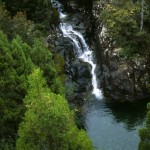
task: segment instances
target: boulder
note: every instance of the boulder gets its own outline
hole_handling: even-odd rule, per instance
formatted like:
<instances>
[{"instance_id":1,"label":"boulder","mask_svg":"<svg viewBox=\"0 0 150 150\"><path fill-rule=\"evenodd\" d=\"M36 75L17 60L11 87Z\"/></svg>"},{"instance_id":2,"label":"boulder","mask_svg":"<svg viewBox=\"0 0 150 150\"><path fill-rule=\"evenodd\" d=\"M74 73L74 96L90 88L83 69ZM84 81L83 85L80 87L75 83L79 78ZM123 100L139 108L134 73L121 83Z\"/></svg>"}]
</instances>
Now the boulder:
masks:
<instances>
[{"instance_id":1,"label":"boulder","mask_svg":"<svg viewBox=\"0 0 150 150\"><path fill-rule=\"evenodd\" d=\"M75 73L75 77L74 79L76 83L76 87L75 92L79 93L83 93L88 91L91 90L92 85L91 84L91 76L92 78L91 73L91 68L90 64L86 63L88 62L83 62L82 60L78 60L75 65L74 67L76 68L73 70L77 71Z\"/></svg>"}]
</instances>

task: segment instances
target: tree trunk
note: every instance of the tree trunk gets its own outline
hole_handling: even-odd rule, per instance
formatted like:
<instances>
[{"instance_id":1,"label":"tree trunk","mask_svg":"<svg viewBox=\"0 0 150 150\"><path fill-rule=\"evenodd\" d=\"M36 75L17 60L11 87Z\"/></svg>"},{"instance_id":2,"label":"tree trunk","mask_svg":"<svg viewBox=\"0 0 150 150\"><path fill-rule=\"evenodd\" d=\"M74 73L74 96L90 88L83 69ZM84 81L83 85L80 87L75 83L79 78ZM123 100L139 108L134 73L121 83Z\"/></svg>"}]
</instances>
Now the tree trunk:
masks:
<instances>
[{"instance_id":1,"label":"tree trunk","mask_svg":"<svg viewBox=\"0 0 150 150\"><path fill-rule=\"evenodd\" d=\"M144 14L144 5L145 1L143 0L141 0L141 18L140 31L142 31L143 27Z\"/></svg>"}]
</instances>

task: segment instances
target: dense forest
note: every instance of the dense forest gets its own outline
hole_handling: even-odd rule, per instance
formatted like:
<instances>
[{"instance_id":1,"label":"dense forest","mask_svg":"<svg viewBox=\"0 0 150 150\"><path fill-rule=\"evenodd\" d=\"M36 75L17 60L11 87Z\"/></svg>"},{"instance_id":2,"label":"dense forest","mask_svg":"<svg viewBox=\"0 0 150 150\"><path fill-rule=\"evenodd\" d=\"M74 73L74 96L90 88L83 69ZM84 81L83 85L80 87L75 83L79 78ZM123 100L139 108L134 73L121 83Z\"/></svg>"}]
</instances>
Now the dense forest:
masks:
<instances>
[{"instance_id":1,"label":"dense forest","mask_svg":"<svg viewBox=\"0 0 150 150\"><path fill-rule=\"evenodd\" d=\"M64 68L65 63L63 57L55 51L54 45L48 44L46 40L47 36L54 31L60 22L59 15L56 9L52 7L52 4L50 0L21 0L0 0L0 83L0 150L45 150L90 150L94 149L92 142L89 138L85 130L78 128L76 119L75 110L71 109L67 101L66 76ZM99 16L106 28L112 43L115 43L115 47L121 47L120 53L122 57L132 60L136 57L144 58L148 62L150 62L150 0L101 0L101 1L103 8ZM150 150L150 104L147 105L149 111L147 115L146 128L140 129L139 134L140 137L139 150ZM87 11L92 12L92 8L93 4L100 0L74 0L77 5ZM72 1L69 0L59 0L62 2L68 4ZM149 85L147 88L150 89Z\"/></svg>"},{"instance_id":2,"label":"dense forest","mask_svg":"<svg viewBox=\"0 0 150 150\"><path fill-rule=\"evenodd\" d=\"M75 123L74 111L70 110L65 97L65 78L63 60L59 54L52 52L55 50L51 45L47 46L45 38L47 37L52 26L56 24L59 20L56 10L52 8L50 1L6 1L5 0L0 2L0 54L1 52L0 61L0 71L1 69L0 80L0 122L1 126L0 133L0 149L4 150L19 149L17 150L38 149L88 149L92 149L92 144L84 131L78 129Z\"/></svg>"}]
</instances>

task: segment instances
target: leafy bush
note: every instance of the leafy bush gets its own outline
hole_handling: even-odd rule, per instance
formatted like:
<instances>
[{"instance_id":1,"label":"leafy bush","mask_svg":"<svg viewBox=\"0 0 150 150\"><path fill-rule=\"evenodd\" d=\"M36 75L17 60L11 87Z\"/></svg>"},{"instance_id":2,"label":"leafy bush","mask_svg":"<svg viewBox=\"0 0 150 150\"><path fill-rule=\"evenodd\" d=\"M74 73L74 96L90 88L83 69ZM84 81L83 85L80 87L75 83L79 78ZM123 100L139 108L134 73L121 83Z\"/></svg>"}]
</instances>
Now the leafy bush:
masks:
<instances>
[{"instance_id":1,"label":"leafy bush","mask_svg":"<svg viewBox=\"0 0 150 150\"><path fill-rule=\"evenodd\" d=\"M140 29L140 21L141 7L140 3L134 3L130 1L122 1L120 2L116 1L112 3L106 3L105 7L100 16L102 18L103 22L107 29L108 33L111 38L117 42L118 46L120 46L122 47L124 51L123 53L127 56L132 56L136 54L144 55L148 55L146 54L149 53L150 41L150 36L148 32L145 30L147 30L146 26L141 32Z\"/></svg>"},{"instance_id":2,"label":"leafy bush","mask_svg":"<svg viewBox=\"0 0 150 150\"><path fill-rule=\"evenodd\" d=\"M149 102L148 106L147 106L149 111L147 115L146 126L145 128L139 130L140 140L140 141L138 149L141 150L149 150L150 148L150 104Z\"/></svg>"}]
</instances>

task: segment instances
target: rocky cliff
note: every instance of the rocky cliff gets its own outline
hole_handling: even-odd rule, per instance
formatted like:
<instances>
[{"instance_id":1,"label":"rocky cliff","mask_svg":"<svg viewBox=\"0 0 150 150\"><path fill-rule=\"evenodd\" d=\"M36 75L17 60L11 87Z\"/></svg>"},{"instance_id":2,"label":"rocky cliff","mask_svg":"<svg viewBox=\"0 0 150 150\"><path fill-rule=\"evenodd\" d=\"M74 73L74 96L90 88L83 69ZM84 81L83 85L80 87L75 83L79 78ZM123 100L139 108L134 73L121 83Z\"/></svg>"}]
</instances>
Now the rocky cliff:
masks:
<instances>
[{"instance_id":1,"label":"rocky cliff","mask_svg":"<svg viewBox=\"0 0 150 150\"><path fill-rule=\"evenodd\" d=\"M83 61L82 59L78 58L78 54L76 45L73 42L73 40L64 35L60 25L65 24L65 26L63 25L63 30L67 31L67 28L73 28L75 32L76 31L77 31L82 34L84 39L85 37L87 42L89 40L88 39L86 35L89 33L91 33L91 29L88 21L90 16L87 15L87 13L84 8L81 7L79 8L76 3L72 2L65 3L64 1L61 1L63 11L66 15L67 16L63 19L65 20L61 19L61 23L54 29L54 33L51 34L47 39L48 43L54 45L56 51L63 56L65 63L65 72L66 76L67 96L68 100L79 105L83 105L86 98L86 95L90 92L88 91L92 91L92 86L91 79L92 81L91 70L91 65L88 63ZM74 35L74 41L77 39L83 50L81 39L78 36Z\"/></svg>"},{"instance_id":2,"label":"rocky cliff","mask_svg":"<svg viewBox=\"0 0 150 150\"><path fill-rule=\"evenodd\" d=\"M103 9L103 3L97 1L93 3L92 7L87 7L93 10L87 10L86 8L87 3L83 6L76 5L75 1L70 1L68 2L62 1L66 11L71 14L69 18L70 22L74 28L82 33L92 47L96 54L97 61L99 65L99 70L98 68L97 74L99 77L100 81L99 85L103 90L105 97L115 100L128 101L134 101L143 99L147 99L150 96L148 91L149 81L150 67L149 58L143 57L138 56L138 55L133 58L127 58L123 56L120 52L122 48L116 46L117 41L113 41L108 35L107 30L103 24L101 17L101 12ZM75 88L76 93L83 93L91 89L90 81L91 81L90 71L90 66L84 63L78 63L75 58L74 48L73 47L68 40L63 38L60 33L55 44L56 44L56 49L64 56L66 64L66 72L69 82L73 82L76 83Z\"/></svg>"},{"instance_id":3,"label":"rocky cliff","mask_svg":"<svg viewBox=\"0 0 150 150\"><path fill-rule=\"evenodd\" d=\"M95 2L93 5L92 11L95 22L95 34L94 32L96 44L95 42L96 48L96 52L98 57L97 57L101 70L100 76L99 76L101 80L101 87L103 88L104 94L105 96L115 100L122 100L133 101L147 98L149 97L148 88L149 83L147 82L149 81L150 67L148 60L148 58L143 58L139 56L138 55L133 58L126 58L120 54L121 47L116 47L116 42L112 41L107 33L107 29L105 28L103 24L100 16L101 12L103 9L103 4L99 2Z\"/></svg>"}]
</instances>

